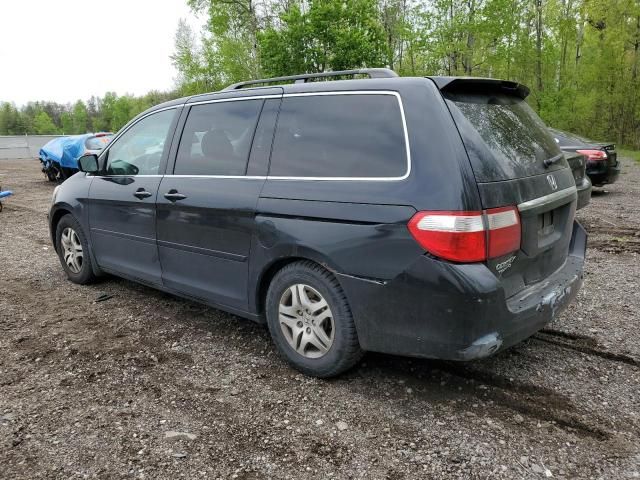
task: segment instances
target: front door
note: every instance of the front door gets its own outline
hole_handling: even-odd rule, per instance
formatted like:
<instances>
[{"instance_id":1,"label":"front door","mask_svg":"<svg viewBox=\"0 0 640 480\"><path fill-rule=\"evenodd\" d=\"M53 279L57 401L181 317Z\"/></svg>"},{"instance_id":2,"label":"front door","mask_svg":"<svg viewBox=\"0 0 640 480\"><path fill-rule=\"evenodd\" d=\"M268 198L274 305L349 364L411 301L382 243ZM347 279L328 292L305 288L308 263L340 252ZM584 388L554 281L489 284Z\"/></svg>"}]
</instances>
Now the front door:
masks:
<instances>
[{"instance_id":1,"label":"front door","mask_svg":"<svg viewBox=\"0 0 640 480\"><path fill-rule=\"evenodd\" d=\"M161 273L156 240L156 197L168 155L169 141L175 127L176 108L151 114L141 119L130 127L110 145L101 158L101 164L105 165L103 174L96 177L92 183L89 194L89 224L93 250L99 266L108 271L125 275L150 284L161 284Z\"/></svg>"},{"instance_id":2,"label":"front door","mask_svg":"<svg viewBox=\"0 0 640 480\"><path fill-rule=\"evenodd\" d=\"M236 100L215 102L191 106L184 126L172 173L167 172L160 185L157 201L157 216L158 245L164 285L173 289L212 303L242 310L247 308L247 289L248 263L252 236L255 228L255 210L259 194L265 180L266 162L271 143L279 99L252 99ZM247 167L255 163L262 163L265 167L261 175L247 175Z\"/></svg>"}]
</instances>

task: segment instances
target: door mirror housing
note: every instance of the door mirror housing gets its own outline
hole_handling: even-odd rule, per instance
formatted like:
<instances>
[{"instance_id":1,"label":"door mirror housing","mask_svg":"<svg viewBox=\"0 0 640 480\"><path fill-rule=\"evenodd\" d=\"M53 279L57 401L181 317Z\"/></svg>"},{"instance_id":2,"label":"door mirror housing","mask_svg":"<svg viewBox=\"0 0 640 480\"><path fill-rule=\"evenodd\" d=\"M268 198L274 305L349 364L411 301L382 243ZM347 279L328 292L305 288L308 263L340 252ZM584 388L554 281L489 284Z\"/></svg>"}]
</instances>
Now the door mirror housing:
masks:
<instances>
[{"instance_id":1,"label":"door mirror housing","mask_svg":"<svg viewBox=\"0 0 640 480\"><path fill-rule=\"evenodd\" d=\"M80 171L93 174L99 171L98 159L97 155L93 154L87 154L82 156L78 160L78 167Z\"/></svg>"}]
</instances>

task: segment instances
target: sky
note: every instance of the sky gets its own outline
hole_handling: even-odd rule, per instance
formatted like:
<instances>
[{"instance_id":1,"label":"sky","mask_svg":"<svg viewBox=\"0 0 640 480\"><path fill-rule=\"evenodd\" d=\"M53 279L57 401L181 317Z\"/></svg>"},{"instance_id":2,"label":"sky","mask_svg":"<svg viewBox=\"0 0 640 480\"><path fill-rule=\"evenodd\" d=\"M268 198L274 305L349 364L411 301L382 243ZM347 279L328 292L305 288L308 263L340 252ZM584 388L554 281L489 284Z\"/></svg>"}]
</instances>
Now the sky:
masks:
<instances>
[{"instance_id":1,"label":"sky","mask_svg":"<svg viewBox=\"0 0 640 480\"><path fill-rule=\"evenodd\" d=\"M45 100L67 103L81 99L85 101L93 95L102 96L109 90L121 95L126 93L140 95L152 90L170 90L175 84L176 72L169 57L174 52L174 36L180 18L185 18L197 33L205 20L196 18L183 0L0 0L0 101L14 102L19 106L29 101Z\"/></svg>"}]
</instances>

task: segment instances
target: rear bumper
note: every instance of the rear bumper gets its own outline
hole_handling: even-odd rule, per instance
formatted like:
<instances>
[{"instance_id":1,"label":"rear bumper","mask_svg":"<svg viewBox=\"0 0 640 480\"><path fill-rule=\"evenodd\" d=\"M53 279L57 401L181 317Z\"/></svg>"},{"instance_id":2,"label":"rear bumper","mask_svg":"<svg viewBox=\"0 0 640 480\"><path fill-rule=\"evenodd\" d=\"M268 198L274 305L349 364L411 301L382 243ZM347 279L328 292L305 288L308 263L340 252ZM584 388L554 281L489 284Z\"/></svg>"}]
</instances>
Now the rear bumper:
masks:
<instances>
[{"instance_id":1,"label":"rear bumper","mask_svg":"<svg viewBox=\"0 0 640 480\"><path fill-rule=\"evenodd\" d=\"M484 357L524 340L546 325L575 298L582 284L587 235L582 227L575 221L568 259L562 267L544 280L507 299L497 277L483 264L452 264L423 256L401 275L388 282L379 282L342 275L338 276L351 305L361 346L365 350L402 355L453 360L470 360Z\"/></svg>"},{"instance_id":2,"label":"rear bumper","mask_svg":"<svg viewBox=\"0 0 640 480\"><path fill-rule=\"evenodd\" d=\"M592 187L592 183L586 175L581 181L576 181L577 192L578 196L576 209L580 209L586 206L590 203Z\"/></svg>"},{"instance_id":3,"label":"rear bumper","mask_svg":"<svg viewBox=\"0 0 640 480\"><path fill-rule=\"evenodd\" d=\"M586 173L594 186L602 186L606 184L612 184L618 179L621 169L619 160L617 161L615 166L600 162L588 162L586 168Z\"/></svg>"}]
</instances>

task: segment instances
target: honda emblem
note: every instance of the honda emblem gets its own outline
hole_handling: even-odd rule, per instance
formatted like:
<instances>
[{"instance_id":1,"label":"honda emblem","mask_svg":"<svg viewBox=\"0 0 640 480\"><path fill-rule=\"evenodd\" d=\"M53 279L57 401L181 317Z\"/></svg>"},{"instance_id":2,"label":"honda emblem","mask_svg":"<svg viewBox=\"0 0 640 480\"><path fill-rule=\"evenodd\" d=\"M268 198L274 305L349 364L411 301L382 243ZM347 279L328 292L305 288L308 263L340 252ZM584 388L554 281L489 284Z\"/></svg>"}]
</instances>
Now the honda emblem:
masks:
<instances>
[{"instance_id":1,"label":"honda emblem","mask_svg":"<svg viewBox=\"0 0 640 480\"><path fill-rule=\"evenodd\" d=\"M550 174L548 175L547 176L547 180L552 190L557 190L558 187L556 181L555 177L551 174Z\"/></svg>"}]
</instances>

